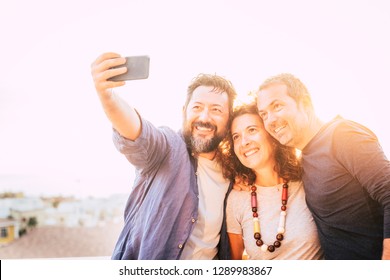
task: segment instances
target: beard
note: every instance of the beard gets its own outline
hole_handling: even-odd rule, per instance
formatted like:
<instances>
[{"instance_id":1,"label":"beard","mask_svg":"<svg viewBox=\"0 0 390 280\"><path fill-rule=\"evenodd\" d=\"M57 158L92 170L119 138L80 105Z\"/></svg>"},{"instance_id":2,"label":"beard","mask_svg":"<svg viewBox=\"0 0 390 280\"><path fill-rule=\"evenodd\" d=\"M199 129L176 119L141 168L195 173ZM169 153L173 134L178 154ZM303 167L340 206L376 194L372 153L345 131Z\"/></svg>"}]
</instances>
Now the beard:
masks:
<instances>
[{"instance_id":1,"label":"beard","mask_svg":"<svg viewBox=\"0 0 390 280\"><path fill-rule=\"evenodd\" d=\"M187 145L191 150L193 152L198 154L201 153L208 153L216 150L221 142L225 137L226 133L217 133L217 127L208 122L195 122L191 124L185 124L183 131L184 138ZM192 132L196 126L197 127L210 128L214 130L214 135L212 138L208 139L198 136L194 136Z\"/></svg>"}]
</instances>

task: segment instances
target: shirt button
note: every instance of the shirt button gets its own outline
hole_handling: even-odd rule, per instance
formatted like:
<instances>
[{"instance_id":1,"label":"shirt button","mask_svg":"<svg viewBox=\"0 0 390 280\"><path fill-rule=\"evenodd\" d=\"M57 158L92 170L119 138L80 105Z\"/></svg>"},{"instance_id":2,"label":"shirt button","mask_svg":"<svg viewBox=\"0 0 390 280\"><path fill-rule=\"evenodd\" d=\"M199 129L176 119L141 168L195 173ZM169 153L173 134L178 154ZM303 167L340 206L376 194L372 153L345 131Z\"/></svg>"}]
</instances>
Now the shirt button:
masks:
<instances>
[{"instance_id":1,"label":"shirt button","mask_svg":"<svg viewBox=\"0 0 390 280\"><path fill-rule=\"evenodd\" d=\"M193 222L191 223L195 223L195 219L193 217L191 221Z\"/></svg>"},{"instance_id":2,"label":"shirt button","mask_svg":"<svg viewBox=\"0 0 390 280\"><path fill-rule=\"evenodd\" d=\"M184 245L180 244L178 246L180 249L184 247L182 246Z\"/></svg>"}]
</instances>

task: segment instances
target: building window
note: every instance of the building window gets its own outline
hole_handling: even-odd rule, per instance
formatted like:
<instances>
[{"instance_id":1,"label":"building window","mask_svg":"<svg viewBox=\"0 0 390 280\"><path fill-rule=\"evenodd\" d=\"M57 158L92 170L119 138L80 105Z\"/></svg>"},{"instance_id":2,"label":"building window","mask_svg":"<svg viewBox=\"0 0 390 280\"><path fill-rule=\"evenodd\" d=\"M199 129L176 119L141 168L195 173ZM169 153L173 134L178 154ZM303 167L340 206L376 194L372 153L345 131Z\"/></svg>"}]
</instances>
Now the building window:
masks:
<instances>
[{"instance_id":1,"label":"building window","mask_svg":"<svg viewBox=\"0 0 390 280\"><path fill-rule=\"evenodd\" d=\"M0 231L0 236L1 238L5 238L8 237L8 229L6 228L1 228Z\"/></svg>"}]
</instances>

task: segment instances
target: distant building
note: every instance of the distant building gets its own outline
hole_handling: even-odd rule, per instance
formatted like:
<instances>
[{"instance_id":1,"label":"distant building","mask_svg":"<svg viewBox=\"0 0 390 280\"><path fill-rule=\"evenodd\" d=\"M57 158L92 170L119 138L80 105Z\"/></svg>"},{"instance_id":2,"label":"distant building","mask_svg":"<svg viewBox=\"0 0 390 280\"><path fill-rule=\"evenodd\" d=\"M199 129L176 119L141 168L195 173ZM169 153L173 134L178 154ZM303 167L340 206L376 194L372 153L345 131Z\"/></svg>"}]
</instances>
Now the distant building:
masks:
<instances>
[{"instance_id":1,"label":"distant building","mask_svg":"<svg viewBox=\"0 0 390 280\"><path fill-rule=\"evenodd\" d=\"M38 226L43 225L45 220L45 210L46 206L41 199L37 198L23 198L19 199L15 199L13 204L9 210L11 218L21 222L21 228L27 228L28 224L31 219L35 219L37 224L35 225Z\"/></svg>"},{"instance_id":2,"label":"distant building","mask_svg":"<svg viewBox=\"0 0 390 280\"><path fill-rule=\"evenodd\" d=\"M0 246L3 245L7 244L13 241L18 238L19 238L19 224L17 221L10 219L0 219Z\"/></svg>"},{"instance_id":3,"label":"distant building","mask_svg":"<svg viewBox=\"0 0 390 280\"><path fill-rule=\"evenodd\" d=\"M8 219L10 218L19 222L19 234L21 235L30 229L36 227L54 226L71 227L76 227L80 226L87 227L103 226L108 221L116 223L121 222L123 218L123 211L127 198L125 195L114 195L108 198L92 198L80 199L56 197L50 198L27 197L17 198L0 198L0 219Z\"/></svg>"}]
</instances>

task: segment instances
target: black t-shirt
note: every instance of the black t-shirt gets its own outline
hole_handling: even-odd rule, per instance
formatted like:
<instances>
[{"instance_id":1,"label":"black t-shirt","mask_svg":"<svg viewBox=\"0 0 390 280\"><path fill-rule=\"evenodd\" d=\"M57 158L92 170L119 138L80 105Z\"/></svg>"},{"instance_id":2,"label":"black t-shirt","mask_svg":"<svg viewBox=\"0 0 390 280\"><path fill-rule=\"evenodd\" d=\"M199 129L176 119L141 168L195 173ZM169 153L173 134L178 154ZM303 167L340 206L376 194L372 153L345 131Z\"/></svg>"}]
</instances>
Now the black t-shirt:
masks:
<instances>
[{"instance_id":1,"label":"black t-shirt","mask_svg":"<svg viewBox=\"0 0 390 280\"><path fill-rule=\"evenodd\" d=\"M319 235L326 259L381 259L383 244L383 238L390 238L390 163L386 157L374 133L360 124L337 117L323 127L302 151L302 157L304 173L303 178L308 206L312 213L318 228Z\"/></svg>"}]
</instances>

